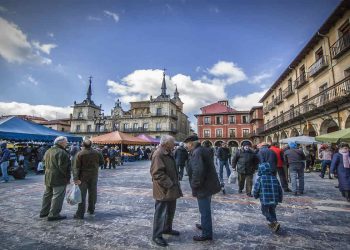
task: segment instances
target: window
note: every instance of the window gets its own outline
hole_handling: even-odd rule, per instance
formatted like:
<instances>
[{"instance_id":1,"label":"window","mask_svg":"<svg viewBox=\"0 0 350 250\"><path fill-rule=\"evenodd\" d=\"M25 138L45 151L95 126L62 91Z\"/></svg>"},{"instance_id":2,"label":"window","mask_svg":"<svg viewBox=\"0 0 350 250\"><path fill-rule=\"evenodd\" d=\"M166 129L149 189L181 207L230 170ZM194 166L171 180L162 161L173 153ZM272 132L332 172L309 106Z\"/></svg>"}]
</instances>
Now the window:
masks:
<instances>
[{"instance_id":1,"label":"window","mask_svg":"<svg viewBox=\"0 0 350 250\"><path fill-rule=\"evenodd\" d=\"M80 132L80 127L81 129L80 125L76 125L76 132Z\"/></svg>"},{"instance_id":2,"label":"window","mask_svg":"<svg viewBox=\"0 0 350 250\"><path fill-rule=\"evenodd\" d=\"M350 31L350 27L349 20L348 20L338 29L339 37L341 37L349 33Z\"/></svg>"},{"instance_id":3,"label":"window","mask_svg":"<svg viewBox=\"0 0 350 250\"><path fill-rule=\"evenodd\" d=\"M234 124L235 122L235 116L229 116L229 122L230 124Z\"/></svg>"},{"instance_id":4,"label":"window","mask_svg":"<svg viewBox=\"0 0 350 250\"><path fill-rule=\"evenodd\" d=\"M216 119L216 124L222 124L222 116L217 116Z\"/></svg>"},{"instance_id":5,"label":"window","mask_svg":"<svg viewBox=\"0 0 350 250\"><path fill-rule=\"evenodd\" d=\"M91 132L91 125L87 125L87 132Z\"/></svg>"},{"instance_id":6,"label":"window","mask_svg":"<svg viewBox=\"0 0 350 250\"><path fill-rule=\"evenodd\" d=\"M156 131L160 131L161 129L161 123L156 123Z\"/></svg>"},{"instance_id":7,"label":"window","mask_svg":"<svg viewBox=\"0 0 350 250\"><path fill-rule=\"evenodd\" d=\"M302 102L304 102L308 100L308 96L307 95L302 98Z\"/></svg>"},{"instance_id":8,"label":"window","mask_svg":"<svg viewBox=\"0 0 350 250\"><path fill-rule=\"evenodd\" d=\"M216 129L216 137L222 137L223 135L223 134L222 131L223 133L222 129Z\"/></svg>"},{"instance_id":9,"label":"window","mask_svg":"<svg viewBox=\"0 0 350 250\"><path fill-rule=\"evenodd\" d=\"M63 128L61 128L61 131L64 132L66 130Z\"/></svg>"},{"instance_id":10,"label":"window","mask_svg":"<svg viewBox=\"0 0 350 250\"><path fill-rule=\"evenodd\" d=\"M209 136L210 138L210 130L204 130L203 133L204 137L208 138Z\"/></svg>"},{"instance_id":11,"label":"window","mask_svg":"<svg viewBox=\"0 0 350 250\"><path fill-rule=\"evenodd\" d=\"M129 124L128 123L124 123L124 130L130 129L129 128Z\"/></svg>"},{"instance_id":12,"label":"window","mask_svg":"<svg viewBox=\"0 0 350 250\"><path fill-rule=\"evenodd\" d=\"M305 73L305 67L303 64L299 69L299 75L304 75Z\"/></svg>"},{"instance_id":13,"label":"window","mask_svg":"<svg viewBox=\"0 0 350 250\"><path fill-rule=\"evenodd\" d=\"M80 120L83 116L83 113L81 112L78 113L78 117Z\"/></svg>"},{"instance_id":14,"label":"window","mask_svg":"<svg viewBox=\"0 0 350 250\"><path fill-rule=\"evenodd\" d=\"M248 116L244 115L242 117L242 123L244 124L248 123Z\"/></svg>"},{"instance_id":15,"label":"window","mask_svg":"<svg viewBox=\"0 0 350 250\"><path fill-rule=\"evenodd\" d=\"M318 49L315 53L315 57L316 61L317 61L323 57L323 51L322 47Z\"/></svg>"},{"instance_id":16,"label":"window","mask_svg":"<svg viewBox=\"0 0 350 250\"><path fill-rule=\"evenodd\" d=\"M234 129L229 129L229 137L231 138L235 138L236 136L236 130Z\"/></svg>"},{"instance_id":17,"label":"window","mask_svg":"<svg viewBox=\"0 0 350 250\"><path fill-rule=\"evenodd\" d=\"M243 129L242 131L243 133L243 137L249 137L249 131L251 130L247 129Z\"/></svg>"},{"instance_id":18,"label":"window","mask_svg":"<svg viewBox=\"0 0 350 250\"><path fill-rule=\"evenodd\" d=\"M138 129L138 123L134 123L133 125L133 129L136 130Z\"/></svg>"},{"instance_id":19,"label":"window","mask_svg":"<svg viewBox=\"0 0 350 250\"><path fill-rule=\"evenodd\" d=\"M327 89L327 83L324 84L319 87L319 92L321 92Z\"/></svg>"},{"instance_id":20,"label":"window","mask_svg":"<svg viewBox=\"0 0 350 250\"><path fill-rule=\"evenodd\" d=\"M148 123L144 123L143 125L143 129L146 130L148 129Z\"/></svg>"},{"instance_id":21,"label":"window","mask_svg":"<svg viewBox=\"0 0 350 250\"><path fill-rule=\"evenodd\" d=\"M348 69L344 70L344 76L345 78L350 76L350 68L346 68Z\"/></svg>"},{"instance_id":22,"label":"window","mask_svg":"<svg viewBox=\"0 0 350 250\"><path fill-rule=\"evenodd\" d=\"M204 124L210 124L211 122L211 121L210 117L204 117Z\"/></svg>"},{"instance_id":23,"label":"window","mask_svg":"<svg viewBox=\"0 0 350 250\"><path fill-rule=\"evenodd\" d=\"M279 92L278 90L279 94L280 99L282 96L282 88L279 88Z\"/></svg>"},{"instance_id":24,"label":"window","mask_svg":"<svg viewBox=\"0 0 350 250\"><path fill-rule=\"evenodd\" d=\"M173 116L174 115L174 111L172 109L171 111L171 115Z\"/></svg>"},{"instance_id":25,"label":"window","mask_svg":"<svg viewBox=\"0 0 350 250\"><path fill-rule=\"evenodd\" d=\"M157 108L156 115L158 116L162 115L162 108Z\"/></svg>"},{"instance_id":26,"label":"window","mask_svg":"<svg viewBox=\"0 0 350 250\"><path fill-rule=\"evenodd\" d=\"M291 89L292 87L292 78L289 78L288 83L288 88Z\"/></svg>"}]
</instances>

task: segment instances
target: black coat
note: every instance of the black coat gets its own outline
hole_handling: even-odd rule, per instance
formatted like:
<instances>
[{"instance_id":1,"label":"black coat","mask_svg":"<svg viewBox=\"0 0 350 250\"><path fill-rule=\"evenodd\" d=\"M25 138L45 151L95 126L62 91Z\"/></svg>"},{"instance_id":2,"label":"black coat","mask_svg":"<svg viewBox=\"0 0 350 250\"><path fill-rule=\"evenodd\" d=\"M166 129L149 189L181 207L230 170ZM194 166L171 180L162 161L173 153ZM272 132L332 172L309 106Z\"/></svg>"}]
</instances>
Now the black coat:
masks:
<instances>
[{"instance_id":1,"label":"black coat","mask_svg":"<svg viewBox=\"0 0 350 250\"><path fill-rule=\"evenodd\" d=\"M218 150L217 156L220 161L225 161L229 160L231 156L229 148L220 147Z\"/></svg>"},{"instance_id":2,"label":"black coat","mask_svg":"<svg viewBox=\"0 0 350 250\"><path fill-rule=\"evenodd\" d=\"M186 149L183 147L181 146L177 148L175 152L175 157L176 165L179 166L185 166L188 159L188 153Z\"/></svg>"},{"instance_id":3,"label":"black coat","mask_svg":"<svg viewBox=\"0 0 350 250\"><path fill-rule=\"evenodd\" d=\"M258 168L259 160L256 154L251 150L246 150L248 151L242 150L238 150L234 156L232 160L232 165L233 169L237 169L237 172L243 174L249 175L253 175L254 173Z\"/></svg>"},{"instance_id":4,"label":"black coat","mask_svg":"<svg viewBox=\"0 0 350 250\"><path fill-rule=\"evenodd\" d=\"M205 148L198 144L192 151L189 156L188 166L187 170L189 177L190 185L192 189L192 193L194 197L200 198L204 198L212 195L218 193L221 189L220 183L215 169L214 160L212 152L210 148Z\"/></svg>"}]
</instances>

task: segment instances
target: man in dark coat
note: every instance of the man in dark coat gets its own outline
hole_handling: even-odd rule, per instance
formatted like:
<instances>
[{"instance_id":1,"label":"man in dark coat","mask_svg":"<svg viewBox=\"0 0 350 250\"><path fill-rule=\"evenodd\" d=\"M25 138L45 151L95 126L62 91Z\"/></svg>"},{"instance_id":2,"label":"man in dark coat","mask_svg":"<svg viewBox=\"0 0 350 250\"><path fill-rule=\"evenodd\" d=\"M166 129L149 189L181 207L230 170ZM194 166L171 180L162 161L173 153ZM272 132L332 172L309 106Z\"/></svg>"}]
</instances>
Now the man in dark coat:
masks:
<instances>
[{"instance_id":1,"label":"man in dark coat","mask_svg":"<svg viewBox=\"0 0 350 250\"><path fill-rule=\"evenodd\" d=\"M74 217L76 219L82 219L84 218L86 203L86 197L87 193L89 194L88 203L88 212L91 216L94 214L97 197L97 190L98 172L99 166L103 165L103 158L102 154L95 150L91 148L92 144L91 140L84 140L83 145L84 149L77 154L74 160L73 169L73 179L75 184L79 185L81 192L82 198L82 202L78 204L78 209Z\"/></svg>"},{"instance_id":2,"label":"man in dark coat","mask_svg":"<svg viewBox=\"0 0 350 250\"><path fill-rule=\"evenodd\" d=\"M102 168L106 169L108 164L109 158L109 151L108 146L104 146L103 150L102 148L102 153L104 161L104 163L105 164L101 165L101 170Z\"/></svg>"},{"instance_id":3,"label":"man in dark coat","mask_svg":"<svg viewBox=\"0 0 350 250\"><path fill-rule=\"evenodd\" d=\"M66 216L61 216L60 213L61 212L65 195L66 185L69 184L71 176L71 162L68 154L65 149L67 145L67 138L62 136L55 138L54 145L52 148L48 149L44 156L45 168L45 184L46 188L45 192L43 196L42 208L40 214L40 218L48 217L48 221L50 221L66 219Z\"/></svg>"},{"instance_id":4,"label":"man in dark coat","mask_svg":"<svg viewBox=\"0 0 350 250\"><path fill-rule=\"evenodd\" d=\"M270 149L269 150L269 146L267 143L263 142L258 145L258 148L259 150L257 155L259 159L259 163L269 163L271 167L271 171L273 175L276 175L277 173L277 157L275 153Z\"/></svg>"},{"instance_id":5,"label":"man in dark coat","mask_svg":"<svg viewBox=\"0 0 350 250\"><path fill-rule=\"evenodd\" d=\"M173 230L172 226L176 208L176 200L182 196L182 194L175 160L171 152L175 146L175 140L172 136L166 135L161 138L160 145L157 149L151 156L151 164L150 173L152 177L153 187L153 196L155 200L155 209L152 240L158 245L164 247L168 245L162 236L164 234L179 236L180 232Z\"/></svg>"},{"instance_id":6,"label":"man in dark coat","mask_svg":"<svg viewBox=\"0 0 350 250\"><path fill-rule=\"evenodd\" d=\"M192 191L193 196L197 198L199 209L201 216L201 224L196 224L197 228L202 230L202 235L193 237L193 241L203 241L212 240L213 234L212 226L211 207L211 199L212 195L218 193L221 189L220 183L215 169L214 160L212 152L210 148L202 147L196 135L193 135L185 139L186 146L190 152L188 164L188 172L190 184Z\"/></svg>"},{"instance_id":7,"label":"man in dark coat","mask_svg":"<svg viewBox=\"0 0 350 250\"><path fill-rule=\"evenodd\" d=\"M177 149L176 148L175 155L176 165L179 172L179 180L181 181L183 177L184 171L185 166L188 159L188 153L184 146L184 144L182 141Z\"/></svg>"},{"instance_id":8,"label":"man in dark coat","mask_svg":"<svg viewBox=\"0 0 350 250\"><path fill-rule=\"evenodd\" d=\"M252 192L253 179L253 175L258 168L259 159L258 158L256 154L250 149L251 143L248 141L244 141L242 145L242 149L238 150L237 151L232 160L232 168L238 172L238 177L239 193L241 193L244 188L245 183L246 181L246 190L247 196L252 197L251 190Z\"/></svg>"},{"instance_id":9,"label":"man in dark coat","mask_svg":"<svg viewBox=\"0 0 350 250\"><path fill-rule=\"evenodd\" d=\"M349 203L350 201L350 158L349 145L346 143L342 143L339 145L339 149L338 153L335 153L333 157L331 165L331 169L330 171L332 176L334 176L334 173L338 173L339 190L342 194L347 200Z\"/></svg>"},{"instance_id":10,"label":"man in dark coat","mask_svg":"<svg viewBox=\"0 0 350 250\"><path fill-rule=\"evenodd\" d=\"M6 183L9 181L8 170L10 159L10 152L8 148L7 150L7 143L2 143L1 146L0 162L1 170L3 181L1 182Z\"/></svg>"},{"instance_id":11,"label":"man in dark coat","mask_svg":"<svg viewBox=\"0 0 350 250\"><path fill-rule=\"evenodd\" d=\"M223 168L225 165L227 175L227 179L230 176L231 172L229 166L229 161L231 157L230 151L226 143L223 142L218 150L217 155L217 156L219 160L220 168L219 173L221 185L223 186L224 181L223 178Z\"/></svg>"}]
</instances>

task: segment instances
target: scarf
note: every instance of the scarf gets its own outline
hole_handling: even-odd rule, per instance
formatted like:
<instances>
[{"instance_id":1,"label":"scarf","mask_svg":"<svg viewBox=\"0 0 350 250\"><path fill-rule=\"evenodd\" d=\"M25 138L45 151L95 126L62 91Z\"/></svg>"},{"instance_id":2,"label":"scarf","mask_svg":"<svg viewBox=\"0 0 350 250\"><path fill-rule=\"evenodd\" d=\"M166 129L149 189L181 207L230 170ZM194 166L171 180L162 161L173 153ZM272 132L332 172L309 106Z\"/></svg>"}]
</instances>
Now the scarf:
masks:
<instances>
[{"instance_id":1,"label":"scarf","mask_svg":"<svg viewBox=\"0 0 350 250\"><path fill-rule=\"evenodd\" d=\"M342 154L343 158L343 162L344 168L350 168L350 161L349 150L347 149L341 149L340 148L339 153Z\"/></svg>"}]
</instances>

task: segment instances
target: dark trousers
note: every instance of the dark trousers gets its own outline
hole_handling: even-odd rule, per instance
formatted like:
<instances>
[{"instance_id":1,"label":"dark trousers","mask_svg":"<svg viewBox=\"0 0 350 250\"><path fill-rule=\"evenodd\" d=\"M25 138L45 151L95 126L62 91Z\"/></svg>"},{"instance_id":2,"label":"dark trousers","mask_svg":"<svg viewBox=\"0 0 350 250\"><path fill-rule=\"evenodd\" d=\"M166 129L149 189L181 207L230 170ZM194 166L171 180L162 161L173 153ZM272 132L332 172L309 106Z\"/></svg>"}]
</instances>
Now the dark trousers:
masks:
<instances>
[{"instance_id":1,"label":"dark trousers","mask_svg":"<svg viewBox=\"0 0 350 250\"><path fill-rule=\"evenodd\" d=\"M212 237L213 233L212 226L211 207L211 196L207 196L209 197L201 198L197 198L198 205L200 214L201 216L202 236L205 237Z\"/></svg>"},{"instance_id":2,"label":"dark trousers","mask_svg":"<svg viewBox=\"0 0 350 250\"><path fill-rule=\"evenodd\" d=\"M261 207L262 213L270 223L275 222L277 222L276 213L276 205L265 205L261 204Z\"/></svg>"},{"instance_id":3,"label":"dark trousers","mask_svg":"<svg viewBox=\"0 0 350 250\"><path fill-rule=\"evenodd\" d=\"M52 187L46 186L46 188L43 196L42 207L40 214L41 215L48 215L48 217L58 217L62 209L63 204L65 195L66 187L66 185L62 185L64 186L60 186Z\"/></svg>"},{"instance_id":4,"label":"dark trousers","mask_svg":"<svg viewBox=\"0 0 350 250\"><path fill-rule=\"evenodd\" d=\"M284 167L278 167L277 170L281 184L281 185L284 190L288 189L288 183L286 173Z\"/></svg>"},{"instance_id":5,"label":"dark trousers","mask_svg":"<svg viewBox=\"0 0 350 250\"><path fill-rule=\"evenodd\" d=\"M330 167L331 165L331 160L322 160L321 167L322 165L321 175L324 176L326 172L327 168L327 166ZM330 176L330 170L329 172L329 178Z\"/></svg>"},{"instance_id":6,"label":"dark trousers","mask_svg":"<svg viewBox=\"0 0 350 250\"><path fill-rule=\"evenodd\" d=\"M253 175L247 175L242 173L238 173L238 180L239 190L243 190L246 183L246 192L247 194L251 194L253 182Z\"/></svg>"},{"instance_id":7,"label":"dark trousers","mask_svg":"<svg viewBox=\"0 0 350 250\"><path fill-rule=\"evenodd\" d=\"M176 208L176 200L172 201L160 201L156 200L155 203L155 210L153 226L153 239L155 238L162 237L162 233L165 232L171 231Z\"/></svg>"},{"instance_id":8,"label":"dark trousers","mask_svg":"<svg viewBox=\"0 0 350 250\"><path fill-rule=\"evenodd\" d=\"M110 160L109 164L109 168L110 170L113 166L114 170L116 167L116 162L115 157L111 157Z\"/></svg>"},{"instance_id":9,"label":"dark trousers","mask_svg":"<svg viewBox=\"0 0 350 250\"><path fill-rule=\"evenodd\" d=\"M104 169L106 169L108 164L108 157L106 156L104 156L104 164L103 165Z\"/></svg>"},{"instance_id":10,"label":"dark trousers","mask_svg":"<svg viewBox=\"0 0 350 250\"><path fill-rule=\"evenodd\" d=\"M80 184L79 187L81 191L82 198L82 202L78 204L78 208L76 214L78 217L82 217L83 219L86 209L86 197L88 192L88 212L93 213L94 213L95 209L95 205L97 200L97 177L93 177L86 180L82 180L81 186Z\"/></svg>"},{"instance_id":11,"label":"dark trousers","mask_svg":"<svg viewBox=\"0 0 350 250\"><path fill-rule=\"evenodd\" d=\"M219 163L220 161L220 167L219 172L220 182L223 183L224 183L223 176L223 168L225 165L227 175L227 179L229 177L231 173L228 160L224 161L220 160Z\"/></svg>"},{"instance_id":12,"label":"dark trousers","mask_svg":"<svg viewBox=\"0 0 350 250\"><path fill-rule=\"evenodd\" d=\"M183 179L184 171L185 166L178 166L179 178L181 181Z\"/></svg>"}]
</instances>

